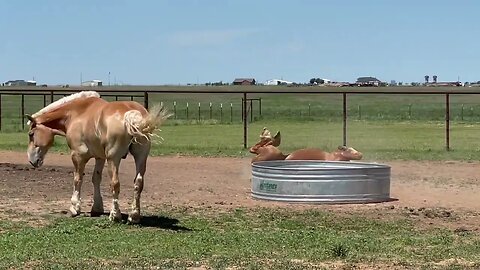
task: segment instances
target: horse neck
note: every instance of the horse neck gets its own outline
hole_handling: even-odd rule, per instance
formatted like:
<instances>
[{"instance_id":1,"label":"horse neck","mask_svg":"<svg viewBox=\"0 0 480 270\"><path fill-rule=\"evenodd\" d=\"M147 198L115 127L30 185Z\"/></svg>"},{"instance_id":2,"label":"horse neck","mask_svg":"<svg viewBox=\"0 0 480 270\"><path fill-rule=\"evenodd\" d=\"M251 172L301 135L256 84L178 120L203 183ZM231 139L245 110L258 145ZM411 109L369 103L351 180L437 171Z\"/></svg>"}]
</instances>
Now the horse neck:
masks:
<instances>
[{"instance_id":1,"label":"horse neck","mask_svg":"<svg viewBox=\"0 0 480 270\"><path fill-rule=\"evenodd\" d=\"M65 110L61 108L45 113L37 117L35 120L39 123L48 127L66 132L68 119L69 117L69 113Z\"/></svg>"},{"instance_id":2,"label":"horse neck","mask_svg":"<svg viewBox=\"0 0 480 270\"><path fill-rule=\"evenodd\" d=\"M258 149L257 154L254 158L255 161L263 160L261 161L270 160L285 160L288 155L283 154L278 148L274 147L264 147L266 148L262 148Z\"/></svg>"}]
</instances>

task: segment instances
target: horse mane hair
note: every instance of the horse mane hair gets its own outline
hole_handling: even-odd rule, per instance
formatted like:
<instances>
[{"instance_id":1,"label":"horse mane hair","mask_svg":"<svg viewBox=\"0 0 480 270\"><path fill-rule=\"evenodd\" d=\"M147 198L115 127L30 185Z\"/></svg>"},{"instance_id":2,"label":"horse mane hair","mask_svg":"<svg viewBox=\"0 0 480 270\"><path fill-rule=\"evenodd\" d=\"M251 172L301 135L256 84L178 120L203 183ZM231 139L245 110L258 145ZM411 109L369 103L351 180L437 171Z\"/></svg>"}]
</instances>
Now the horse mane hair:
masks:
<instances>
[{"instance_id":1,"label":"horse mane hair","mask_svg":"<svg viewBox=\"0 0 480 270\"><path fill-rule=\"evenodd\" d=\"M97 97L101 97L99 96L101 95L94 91L83 91L81 92L75 93L68 96L62 98L48 105L32 115L33 119L41 115L51 111L59 107L64 104L77 99L82 98Z\"/></svg>"}]
</instances>

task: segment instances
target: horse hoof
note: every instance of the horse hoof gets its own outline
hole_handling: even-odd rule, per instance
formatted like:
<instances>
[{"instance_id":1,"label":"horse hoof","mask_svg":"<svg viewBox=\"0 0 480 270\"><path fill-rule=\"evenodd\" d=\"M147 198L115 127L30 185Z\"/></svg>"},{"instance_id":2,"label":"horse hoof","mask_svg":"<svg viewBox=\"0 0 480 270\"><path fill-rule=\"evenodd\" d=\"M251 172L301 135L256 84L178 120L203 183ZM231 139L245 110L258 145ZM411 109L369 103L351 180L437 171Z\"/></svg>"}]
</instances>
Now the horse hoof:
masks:
<instances>
[{"instance_id":1,"label":"horse hoof","mask_svg":"<svg viewBox=\"0 0 480 270\"><path fill-rule=\"evenodd\" d=\"M109 219L110 221L115 222L120 222L122 221L122 217L121 212L110 212Z\"/></svg>"},{"instance_id":2,"label":"horse hoof","mask_svg":"<svg viewBox=\"0 0 480 270\"><path fill-rule=\"evenodd\" d=\"M138 212L134 212L129 215L128 220L130 223L137 224L139 223L141 219L141 215Z\"/></svg>"},{"instance_id":3,"label":"horse hoof","mask_svg":"<svg viewBox=\"0 0 480 270\"><path fill-rule=\"evenodd\" d=\"M92 206L91 211L91 213L90 211L92 217L98 217L104 214L104 209L102 205L99 206L101 207L95 206L97 207Z\"/></svg>"},{"instance_id":4,"label":"horse hoof","mask_svg":"<svg viewBox=\"0 0 480 270\"><path fill-rule=\"evenodd\" d=\"M77 208L72 205L69 210L70 210L70 213L71 217L75 217L79 215L80 213L80 209L75 209Z\"/></svg>"},{"instance_id":5,"label":"horse hoof","mask_svg":"<svg viewBox=\"0 0 480 270\"><path fill-rule=\"evenodd\" d=\"M103 215L104 213L104 211L92 210L91 211L91 217L99 217Z\"/></svg>"}]
</instances>

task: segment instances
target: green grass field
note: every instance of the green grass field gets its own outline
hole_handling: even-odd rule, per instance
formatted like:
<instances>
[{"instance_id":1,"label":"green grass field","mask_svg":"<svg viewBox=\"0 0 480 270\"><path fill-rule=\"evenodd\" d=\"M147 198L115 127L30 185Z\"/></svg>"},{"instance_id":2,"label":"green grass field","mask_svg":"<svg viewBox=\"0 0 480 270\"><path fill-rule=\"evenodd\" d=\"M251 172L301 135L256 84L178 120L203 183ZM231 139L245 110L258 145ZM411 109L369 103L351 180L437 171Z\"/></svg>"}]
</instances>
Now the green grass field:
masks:
<instances>
[{"instance_id":1,"label":"green grass field","mask_svg":"<svg viewBox=\"0 0 480 270\"><path fill-rule=\"evenodd\" d=\"M395 159L412 160L480 160L480 125L461 123L452 124L451 131L451 151L445 151L445 134L443 122L393 121L356 121L348 122L348 133L347 144L364 153L364 160L391 160ZM224 156L249 156L248 150L243 149L243 126L239 124L198 124L178 125L171 123L164 126L159 134L165 141L158 139L151 152L152 155L177 155ZM285 153L304 147L315 147L330 151L342 144L342 124L337 122L303 121L296 122L286 121L259 121L248 125L248 146L252 145L258 141L259 135L263 127L267 126L272 132L281 131L282 135L282 143L280 147ZM27 136L26 132L0 133L0 149L6 150L25 151L27 143ZM63 138L57 137L53 151L68 152L67 147Z\"/></svg>"},{"instance_id":2,"label":"green grass field","mask_svg":"<svg viewBox=\"0 0 480 270\"><path fill-rule=\"evenodd\" d=\"M74 219L66 218L51 218L51 223L45 226L33 227L17 222L0 221L0 268L59 269L109 269L113 268L130 269L183 269L202 266L217 269L232 267L244 269L329 269L328 263L340 263L347 267L360 264L369 265L402 266L408 269L417 268L430 269L435 266L439 269L478 269L480 265L480 239L477 234L469 232L457 232L445 229L426 230L415 226L410 220L400 218L388 221L375 221L356 215L343 216L324 212L320 210L250 209L237 208L229 211L218 211L195 209L166 209L145 218L142 225L111 224L106 217L98 218L79 217ZM441 267L438 263L452 258L459 259ZM464 262L476 262L467 267Z\"/></svg>"}]
</instances>

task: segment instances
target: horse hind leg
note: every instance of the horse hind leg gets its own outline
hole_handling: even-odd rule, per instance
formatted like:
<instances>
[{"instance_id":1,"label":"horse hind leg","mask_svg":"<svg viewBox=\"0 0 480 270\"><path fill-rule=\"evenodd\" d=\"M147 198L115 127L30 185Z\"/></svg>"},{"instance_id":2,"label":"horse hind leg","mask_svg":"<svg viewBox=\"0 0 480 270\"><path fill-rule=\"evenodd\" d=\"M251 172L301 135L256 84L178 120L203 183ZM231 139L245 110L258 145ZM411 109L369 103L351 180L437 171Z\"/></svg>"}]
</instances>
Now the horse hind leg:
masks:
<instances>
[{"instance_id":1,"label":"horse hind leg","mask_svg":"<svg viewBox=\"0 0 480 270\"><path fill-rule=\"evenodd\" d=\"M91 210L91 216L99 216L103 214L104 212L104 207L100 189L100 184L102 180L102 172L104 167L105 161L104 159L95 159L95 166L92 177L92 181L94 189L93 200L93 204Z\"/></svg>"},{"instance_id":2,"label":"horse hind leg","mask_svg":"<svg viewBox=\"0 0 480 270\"><path fill-rule=\"evenodd\" d=\"M143 190L144 182L144 177L146 170L146 164L149 152L150 152L150 142L142 142L142 144L132 144L130 147L130 152L133 156L135 161L136 169L136 173L134 181L134 193L131 212L129 214L128 220L132 223L139 223L141 218L140 202L141 194Z\"/></svg>"},{"instance_id":3,"label":"horse hind leg","mask_svg":"<svg viewBox=\"0 0 480 270\"><path fill-rule=\"evenodd\" d=\"M73 193L71 199L71 203L70 210L71 216L76 216L80 214L81 208L81 189L83 180L83 176L86 163L89 160L84 160L80 155L73 153L71 157L72 157L72 161L74 165L75 170L74 173L74 178Z\"/></svg>"},{"instance_id":4,"label":"horse hind leg","mask_svg":"<svg viewBox=\"0 0 480 270\"><path fill-rule=\"evenodd\" d=\"M111 189L113 197L112 203L112 207L110 212L109 219L112 221L120 221L122 220L122 216L119 205L119 199L118 201L120 190L120 184L118 174L119 167L121 158L108 158L107 161L107 166L110 178L111 178Z\"/></svg>"}]
</instances>

